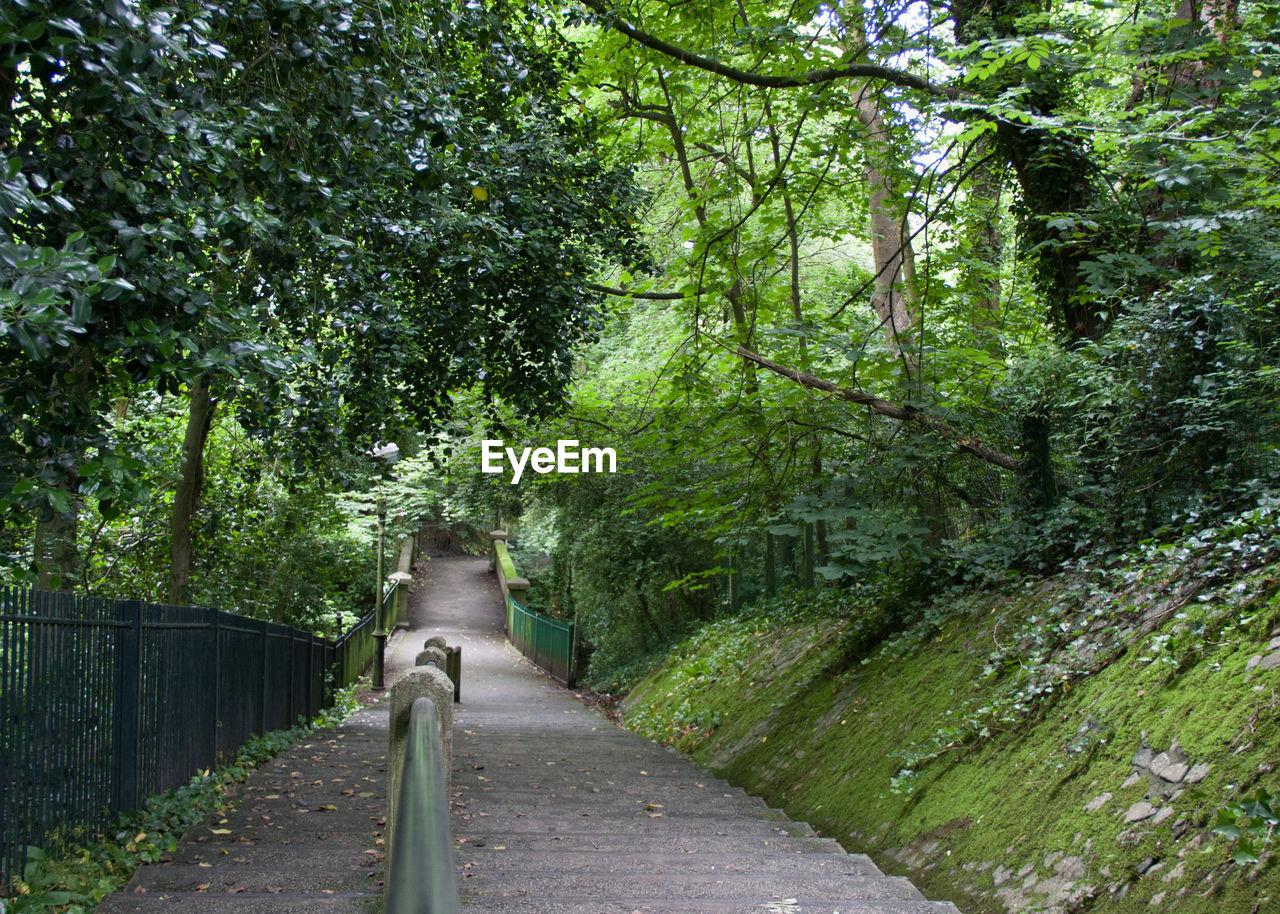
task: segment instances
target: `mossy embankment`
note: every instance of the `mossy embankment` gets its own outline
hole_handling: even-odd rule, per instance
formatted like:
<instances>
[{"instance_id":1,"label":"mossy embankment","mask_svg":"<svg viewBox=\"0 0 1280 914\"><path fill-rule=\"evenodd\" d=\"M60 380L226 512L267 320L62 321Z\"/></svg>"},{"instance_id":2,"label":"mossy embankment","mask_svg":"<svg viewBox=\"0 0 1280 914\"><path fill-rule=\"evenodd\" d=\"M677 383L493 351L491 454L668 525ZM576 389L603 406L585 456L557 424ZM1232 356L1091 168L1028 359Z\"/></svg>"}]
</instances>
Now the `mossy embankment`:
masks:
<instances>
[{"instance_id":1,"label":"mossy embankment","mask_svg":"<svg viewBox=\"0 0 1280 914\"><path fill-rule=\"evenodd\" d=\"M1218 809L1261 785L1273 790L1280 779L1280 599L1269 564L1251 555L1246 541L1149 550L1046 579L954 592L921 610L914 625L878 641L867 632L883 629L872 601L813 619L798 612L748 615L711 624L671 653L625 700L627 726L677 745L714 770L856 850L868 852L887 870L908 874L931 897L954 900L966 911L1103 911L1254 912L1280 909L1280 870L1265 852L1261 864L1232 864L1230 842L1212 832Z\"/></svg>"}]
</instances>

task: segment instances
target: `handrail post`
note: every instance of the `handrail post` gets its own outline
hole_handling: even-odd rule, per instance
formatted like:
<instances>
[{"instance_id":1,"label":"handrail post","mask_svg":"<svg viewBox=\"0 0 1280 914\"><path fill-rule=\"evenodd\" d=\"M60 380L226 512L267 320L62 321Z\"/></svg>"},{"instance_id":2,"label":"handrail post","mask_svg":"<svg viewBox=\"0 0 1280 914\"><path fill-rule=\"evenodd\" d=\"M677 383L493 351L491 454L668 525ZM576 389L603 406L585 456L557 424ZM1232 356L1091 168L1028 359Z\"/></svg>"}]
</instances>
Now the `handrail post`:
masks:
<instances>
[{"instance_id":1,"label":"handrail post","mask_svg":"<svg viewBox=\"0 0 1280 914\"><path fill-rule=\"evenodd\" d=\"M498 560L497 544L500 542L505 543L509 537L508 531L500 529L495 529L488 534L491 540L490 559L489 569L491 572L497 570Z\"/></svg>"},{"instance_id":2,"label":"handrail post","mask_svg":"<svg viewBox=\"0 0 1280 914\"><path fill-rule=\"evenodd\" d=\"M377 510L375 600L375 609L376 615L374 637L376 644L372 691L381 691L385 689L384 677L385 667L385 649L387 638L385 622L385 601L383 591L383 539L386 514L386 506L379 488Z\"/></svg>"},{"instance_id":3,"label":"handrail post","mask_svg":"<svg viewBox=\"0 0 1280 914\"><path fill-rule=\"evenodd\" d=\"M385 651L387 636L385 631L378 629L373 634L376 644L373 662L373 676L372 691L385 691Z\"/></svg>"},{"instance_id":4,"label":"handrail post","mask_svg":"<svg viewBox=\"0 0 1280 914\"><path fill-rule=\"evenodd\" d=\"M390 628L406 629L410 627L408 617L408 606L410 586L413 579L411 574L401 571L397 571L388 576L388 580L392 582L394 587L394 595L393 604L396 618L386 627Z\"/></svg>"},{"instance_id":5,"label":"handrail post","mask_svg":"<svg viewBox=\"0 0 1280 914\"><path fill-rule=\"evenodd\" d=\"M409 710L400 782L392 792L395 814L391 821L394 829L389 831L385 914L458 914L460 906L448 813L447 752L441 741L441 729L446 727L435 698L423 696L413 700ZM394 772L396 760L390 756L388 760ZM393 711L393 739L397 724Z\"/></svg>"}]
</instances>

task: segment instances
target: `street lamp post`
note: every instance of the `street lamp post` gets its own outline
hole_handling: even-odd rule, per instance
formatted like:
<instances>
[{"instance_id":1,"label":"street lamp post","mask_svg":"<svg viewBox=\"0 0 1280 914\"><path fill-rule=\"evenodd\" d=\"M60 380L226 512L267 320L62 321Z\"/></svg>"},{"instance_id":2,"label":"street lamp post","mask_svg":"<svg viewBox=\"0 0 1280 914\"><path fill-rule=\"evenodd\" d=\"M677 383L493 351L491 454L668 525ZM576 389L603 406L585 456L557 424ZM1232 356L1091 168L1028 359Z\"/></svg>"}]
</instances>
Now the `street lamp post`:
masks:
<instances>
[{"instance_id":1,"label":"street lamp post","mask_svg":"<svg viewBox=\"0 0 1280 914\"><path fill-rule=\"evenodd\" d=\"M376 644L372 687L375 692L385 690L385 648L388 635L385 622L382 587L383 579L383 541L385 525L386 510L379 484L376 545L377 552L375 588L375 609L376 615L374 636Z\"/></svg>"},{"instance_id":2,"label":"street lamp post","mask_svg":"<svg viewBox=\"0 0 1280 914\"><path fill-rule=\"evenodd\" d=\"M377 484L377 495L376 576L374 588L375 602L375 626L374 637L376 645L373 669L373 691L383 691L385 687L385 649L388 636L384 611L383 590L384 564L384 537L386 514L386 507L381 486L383 472L391 467L397 460L400 454L398 446L393 443L373 450L371 456L386 463L384 468L380 466Z\"/></svg>"}]
</instances>

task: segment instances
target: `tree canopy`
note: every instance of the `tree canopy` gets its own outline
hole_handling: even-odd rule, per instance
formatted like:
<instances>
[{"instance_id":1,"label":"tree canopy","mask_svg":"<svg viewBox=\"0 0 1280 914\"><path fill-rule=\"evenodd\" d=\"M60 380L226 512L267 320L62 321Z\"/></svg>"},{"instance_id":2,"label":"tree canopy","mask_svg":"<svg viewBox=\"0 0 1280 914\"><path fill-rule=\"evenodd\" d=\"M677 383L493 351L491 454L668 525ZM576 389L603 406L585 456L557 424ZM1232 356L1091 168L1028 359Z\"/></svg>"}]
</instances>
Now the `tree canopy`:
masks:
<instances>
[{"instance_id":1,"label":"tree canopy","mask_svg":"<svg viewBox=\"0 0 1280 914\"><path fill-rule=\"evenodd\" d=\"M607 168L592 154L590 121L569 109L560 89L574 54L540 14L519 7L441 4L406 7L378 2L110 3L62 4L21 1L0 12L1 84L0 137L6 162L0 388L0 503L14 520L32 511L63 528L89 505L110 520L137 498L143 459L113 421L153 391L170 396L190 384L197 451L214 404L227 403L248 433L270 437L300 472L333 465L335 452L355 453L436 424L448 415L453 391L472 385L533 415L554 408L569 381L572 353L601 325L600 297L580 287L602 260L633 266L639 255L629 217L638 194L625 168Z\"/></svg>"}]
</instances>

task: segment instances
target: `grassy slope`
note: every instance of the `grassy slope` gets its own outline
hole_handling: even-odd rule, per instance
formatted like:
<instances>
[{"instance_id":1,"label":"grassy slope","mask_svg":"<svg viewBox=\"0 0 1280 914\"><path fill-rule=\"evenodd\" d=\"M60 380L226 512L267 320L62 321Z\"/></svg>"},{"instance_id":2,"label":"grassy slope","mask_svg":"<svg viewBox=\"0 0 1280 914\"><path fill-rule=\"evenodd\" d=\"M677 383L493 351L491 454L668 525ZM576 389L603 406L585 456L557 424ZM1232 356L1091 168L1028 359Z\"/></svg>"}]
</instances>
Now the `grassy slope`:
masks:
<instances>
[{"instance_id":1,"label":"grassy slope","mask_svg":"<svg viewBox=\"0 0 1280 914\"><path fill-rule=\"evenodd\" d=\"M954 900L967 912L1045 910L1166 911L1230 914L1280 909L1280 870L1268 860L1244 868L1228 863L1228 845L1209 831L1218 807L1255 783L1275 788L1280 757L1280 670L1246 669L1249 659L1267 655L1280 610L1268 569L1212 589L1194 569L1173 562L1161 573L1130 568L1111 577L1127 585L1109 590L1066 577L1024 588L969 593L893 643L850 655L848 622L784 623L749 618L717 623L683 645L632 692L626 703L627 725L690 750L698 760L854 849L870 852L886 869L910 875L930 897ZM1130 825L1125 812L1147 799L1148 777L1133 778L1132 758L1143 745L1165 751L1176 738L1191 763L1209 762L1209 774L1171 799L1150 798L1153 806L1172 810ZM901 792L890 787L911 748L941 750ZM1047 649L1028 634L1056 625L1070 634ZM1058 684L1030 704L1023 693L1037 677ZM1095 646L1110 643L1088 675L1073 675ZM1139 626L1163 610L1164 622L1146 635ZM1113 795L1092 812L1084 808L1105 793ZM985 670L994 650L999 673ZM985 724L991 736L973 736Z\"/></svg>"}]
</instances>

